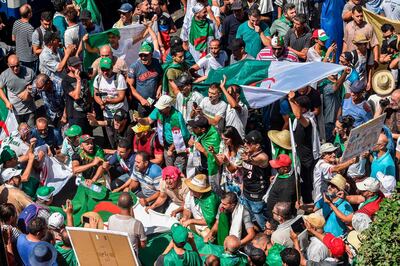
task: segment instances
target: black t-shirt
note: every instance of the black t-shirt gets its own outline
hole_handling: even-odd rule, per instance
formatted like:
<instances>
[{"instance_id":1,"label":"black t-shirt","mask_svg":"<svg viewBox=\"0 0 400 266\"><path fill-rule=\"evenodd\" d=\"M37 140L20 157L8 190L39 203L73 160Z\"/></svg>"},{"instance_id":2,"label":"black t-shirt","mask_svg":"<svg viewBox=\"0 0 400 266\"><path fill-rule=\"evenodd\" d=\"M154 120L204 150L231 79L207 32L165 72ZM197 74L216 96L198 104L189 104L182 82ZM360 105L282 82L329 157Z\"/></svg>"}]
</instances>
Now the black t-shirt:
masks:
<instances>
[{"instance_id":1,"label":"black t-shirt","mask_svg":"<svg viewBox=\"0 0 400 266\"><path fill-rule=\"evenodd\" d=\"M243 169L243 192L245 197L251 200L256 201L260 201L267 191L269 186L269 168L262 168L258 166L244 162L242 163Z\"/></svg>"},{"instance_id":2,"label":"black t-shirt","mask_svg":"<svg viewBox=\"0 0 400 266\"><path fill-rule=\"evenodd\" d=\"M89 85L88 81L85 79L81 79L81 92L79 100L75 100L68 94L75 89L76 83L76 79L71 77L67 75L63 80L62 83L63 88L65 97L67 117L73 119L86 118L88 112L90 112L92 107L92 98L90 94Z\"/></svg>"},{"instance_id":3,"label":"black t-shirt","mask_svg":"<svg viewBox=\"0 0 400 266\"><path fill-rule=\"evenodd\" d=\"M242 20L238 20L232 13L231 15L227 16L223 22L222 27L222 31L223 35L222 39L222 43L225 47L229 47L229 45L232 41L232 40L236 38L236 34L239 26L244 22L247 20L247 15L244 15L243 19Z\"/></svg>"},{"instance_id":4,"label":"black t-shirt","mask_svg":"<svg viewBox=\"0 0 400 266\"><path fill-rule=\"evenodd\" d=\"M114 129L114 137L113 142L115 145L115 147L118 143L120 139L124 138L129 142L129 146L132 146L133 139L135 134L133 130L132 129L133 125L128 123L126 124L126 128L120 132ZM110 120L112 119L108 120L107 121L107 125L113 128L114 128L114 120Z\"/></svg>"},{"instance_id":5,"label":"black t-shirt","mask_svg":"<svg viewBox=\"0 0 400 266\"><path fill-rule=\"evenodd\" d=\"M300 96L306 96L310 99L311 105L311 111L314 111L316 108L321 107L322 103L321 102L321 98L320 94L317 90L313 89L311 89L309 93L304 95L300 95L298 91L296 93L296 98Z\"/></svg>"},{"instance_id":6,"label":"black t-shirt","mask_svg":"<svg viewBox=\"0 0 400 266\"><path fill-rule=\"evenodd\" d=\"M301 155L299 156L301 164L308 166L312 165L314 161L313 155L312 134L312 126L310 122L307 128L305 128L298 120L296 128L294 131L294 137L296 145L297 153L297 154Z\"/></svg>"}]
</instances>

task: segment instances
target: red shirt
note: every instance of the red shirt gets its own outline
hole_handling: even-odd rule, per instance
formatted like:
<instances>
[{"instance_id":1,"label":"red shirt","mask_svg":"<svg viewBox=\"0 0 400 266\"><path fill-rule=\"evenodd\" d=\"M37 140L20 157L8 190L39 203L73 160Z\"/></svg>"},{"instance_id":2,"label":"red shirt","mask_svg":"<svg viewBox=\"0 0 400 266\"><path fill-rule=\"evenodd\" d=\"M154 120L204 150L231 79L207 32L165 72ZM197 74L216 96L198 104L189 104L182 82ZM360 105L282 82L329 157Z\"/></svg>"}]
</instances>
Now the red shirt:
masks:
<instances>
[{"instance_id":1,"label":"red shirt","mask_svg":"<svg viewBox=\"0 0 400 266\"><path fill-rule=\"evenodd\" d=\"M146 139L146 142L141 143L140 139L139 141L136 135L134 136L133 143L133 148L134 152L137 152L142 151L148 153L152 157L157 154L163 154L163 148L160 143L157 136L155 136L156 132L152 132ZM151 142L153 142L153 147L151 147ZM153 137L155 139L152 141Z\"/></svg>"},{"instance_id":2,"label":"red shirt","mask_svg":"<svg viewBox=\"0 0 400 266\"><path fill-rule=\"evenodd\" d=\"M368 215L371 219L379 209L380 208L380 204L384 198L385 198L383 194L379 193L377 199L371 202L366 204L360 208L357 212L363 213Z\"/></svg>"}]
</instances>

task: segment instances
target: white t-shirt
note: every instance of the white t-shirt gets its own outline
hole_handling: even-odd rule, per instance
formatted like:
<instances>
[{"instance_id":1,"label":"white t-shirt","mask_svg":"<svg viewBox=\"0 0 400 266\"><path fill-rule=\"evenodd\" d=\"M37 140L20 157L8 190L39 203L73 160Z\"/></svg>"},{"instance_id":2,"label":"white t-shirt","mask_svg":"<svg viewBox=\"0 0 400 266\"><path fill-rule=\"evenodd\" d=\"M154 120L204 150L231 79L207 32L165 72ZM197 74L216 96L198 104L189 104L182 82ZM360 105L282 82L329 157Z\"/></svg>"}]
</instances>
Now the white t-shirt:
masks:
<instances>
[{"instance_id":1,"label":"white t-shirt","mask_svg":"<svg viewBox=\"0 0 400 266\"><path fill-rule=\"evenodd\" d=\"M127 40L119 41L119 45L118 49L115 49L111 47L113 54L113 55L126 61L127 63L127 57L129 57L129 55L128 50L133 48L132 40L130 39Z\"/></svg>"},{"instance_id":2,"label":"white t-shirt","mask_svg":"<svg viewBox=\"0 0 400 266\"><path fill-rule=\"evenodd\" d=\"M390 19L396 20L400 20L400 1L398 0L383 0L380 7L383 11L385 16Z\"/></svg>"},{"instance_id":3,"label":"white t-shirt","mask_svg":"<svg viewBox=\"0 0 400 266\"><path fill-rule=\"evenodd\" d=\"M313 45L312 47L308 49L307 56L307 62L320 62L322 61L322 57L317 53Z\"/></svg>"},{"instance_id":4,"label":"white t-shirt","mask_svg":"<svg viewBox=\"0 0 400 266\"><path fill-rule=\"evenodd\" d=\"M327 189L326 182L327 181L331 179L332 179L333 175L331 171L331 169L332 165L326 162L322 159L320 159L316 164L313 173L313 190L312 195L314 202L315 203L321 199L322 197L322 192L326 190Z\"/></svg>"},{"instance_id":5,"label":"white t-shirt","mask_svg":"<svg viewBox=\"0 0 400 266\"><path fill-rule=\"evenodd\" d=\"M245 136L245 129L247 124L248 114L248 109L246 105L241 102L239 102L240 108L241 106L241 111L237 110L238 109L232 108L228 103L227 107L225 123L226 126L231 126L235 127L242 138L246 137Z\"/></svg>"},{"instance_id":6,"label":"white t-shirt","mask_svg":"<svg viewBox=\"0 0 400 266\"><path fill-rule=\"evenodd\" d=\"M199 107L200 107L205 115L211 118L216 118L214 117L218 116L222 117L216 127L220 133L223 130L225 121L224 121L226 116L227 104L223 101L222 100L216 104L215 105L211 104L209 97L205 97L201 102Z\"/></svg>"},{"instance_id":7,"label":"white t-shirt","mask_svg":"<svg viewBox=\"0 0 400 266\"><path fill-rule=\"evenodd\" d=\"M193 108L193 103L196 102L198 106L199 106L204 97L203 95L196 91L193 91L189 97L186 104L184 104L184 98L185 98L181 92L178 93L176 98L175 107L178 111L182 113L185 122L188 122L190 119L191 121L190 114Z\"/></svg>"},{"instance_id":8,"label":"white t-shirt","mask_svg":"<svg viewBox=\"0 0 400 266\"><path fill-rule=\"evenodd\" d=\"M314 262L320 262L326 259L329 255L328 249L323 242L321 242L318 238L314 237L311 237L310 239L310 243L307 249L307 259Z\"/></svg>"},{"instance_id":9,"label":"white t-shirt","mask_svg":"<svg viewBox=\"0 0 400 266\"><path fill-rule=\"evenodd\" d=\"M94 88L97 89L100 93L104 93L107 95L101 96L101 99L112 98L117 98L119 91L125 91L127 88L127 86L123 75L119 74L116 78L115 73L112 77L108 78L104 76L100 75L96 75L94 82ZM117 109L122 108L128 112L128 104L125 96L123 101L119 103L115 104L106 104L104 109L103 114L106 119L112 119L114 114ZM115 85L117 83L117 88Z\"/></svg>"},{"instance_id":10,"label":"white t-shirt","mask_svg":"<svg viewBox=\"0 0 400 266\"><path fill-rule=\"evenodd\" d=\"M227 61L228 61L228 56L226 52L221 50L218 55L219 56L215 57L210 53L198 60L197 65L200 67L199 74L202 75L201 70L203 71L204 75L208 75L208 74L211 68L215 70L221 68L225 66Z\"/></svg>"},{"instance_id":11,"label":"white t-shirt","mask_svg":"<svg viewBox=\"0 0 400 266\"><path fill-rule=\"evenodd\" d=\"M191 212L194 219L204 219L204 215L203 215L199 204L196 205L193 197L190 192L186 195L184 203L184 209L186 209L190 211ZM203 226L195 225L196 229L200 231L202 231L208 226Z\"/></svg>"}]
</instances>

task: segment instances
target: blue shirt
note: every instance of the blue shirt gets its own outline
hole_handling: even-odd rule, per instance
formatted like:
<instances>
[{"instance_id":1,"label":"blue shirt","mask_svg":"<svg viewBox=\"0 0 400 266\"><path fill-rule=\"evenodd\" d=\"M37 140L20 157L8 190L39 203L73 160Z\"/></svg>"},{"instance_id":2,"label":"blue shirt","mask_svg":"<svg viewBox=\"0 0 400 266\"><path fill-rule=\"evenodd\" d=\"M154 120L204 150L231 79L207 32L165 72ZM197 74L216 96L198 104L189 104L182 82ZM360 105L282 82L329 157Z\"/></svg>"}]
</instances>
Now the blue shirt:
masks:
<instances>
[{"instance_id":1,"label":"blue shirt","mask_svg":"<svg viewBox=\"0 0 400 266\"><path fill-rule=\"evenodd\" d=\"M377 178L377 173L381 171L384 175L388 175L395 176L395 166L394 161L389 152L388 150L384 155L379 158L377 157L377 153L374 153L373 156L374 158L371 165L371 172L370 176L376 178Z\"/></svg>"},{"instance_id":2,"label":"blue shirt","mask_svg":"<svg viewBox=\"0 0 400 266\"><path fill-rule=\"evenodd\" d=\"M348 115L352 116L355 120L354 124L354 128L372 119L372 114L371 110L365 110L364 105L368 105L367 101L362 101L362 102L358 104L354 104L351 98L349 98L343 100L343 104L342 106L343 110L342 115L344 116Z\"/></svg>"},{"instance_id":3,"label":"blue shirt","mask_svg":"<svg viewBox=\"0 0 400 266\"><path fill-rule=\"evenodd\" d=\"M346 233L347 229L346 225L339 219L329 206L328 204L323 201L323 199L321 199L314 205L318 208L322 209L323 215L325 219L326 222L324 228L324 232L327 233L331 233L336 237L343 235ZM354 212L349 202L346 201L342 199L337 200L334 204L338 209L340 211L346 216Z\"/></svg>"},{"instance_id":4,"label":"blue shirt","mask_svg":"<svg viewBox=\"0 0 400 266\"><path fill-rule=\"evenodd\" d=\"M22 234L18 237L17 242L17 247L18 253L22 261L25 266L35 266L31 264L29 262L29 257L32 251L36 244L37 244L43 241L37 242L33 242L28 240L26 234ZM51 265L58 265L55 261L55 263Z\"/></svg>"},{"instance_id":5,"label":"blue shirt","mask_svg":"<svg viewBox=\"0 0 400 266\"><path fill-rule=\"evenodd\" d=\"M157 88L162 78L162 68L158 60L152 57L152 63L148 66L144 65L139 59L130 66L128 73L128 77L134 79L134 86L137 91L144 99L151 98L155 99L156 93Z\"/></svg>"},{"instance_id":6,"label":"blue shirt","mask_svg":"<svg viewBox=\"0 0 400 266\"><path fill-rule=\"evenodd\" d=\"M46 144L50 146L51 147L59 147L62 145L63 141L63 139L58 130L53 127L48 126L48 133L46 137L44 138L42 138L36 128L33 128L31 132L31 136L37 139L36 147L38 147Z\"/></svg>"},{"instance_id":7,"label":"blue shirt","mask_svg":"<svg viewBox=\"0 0 400 266\"><path fill-rule=\"evenodd\" d=\"M32 94L34 95L39 94L40 96L43 100L47 116L53 121L57 118L58 118L62 117L65 105L64 94L63 87L62 89L61 83L55 82L51 82L52 84L52 91L38 90L35 82L32 86Z\"/></svg>"},{"instance_id":8,"label":"blue shirt","mask_svg":"<svg viewBox=\"0 0 400 266\"><path fill-rule=\"evenodd\" d=\"M131 177L131 179L140 183L140 185L142 192L145 197L149 197L153 195L155 193L160 190L160 189L159 185L162 177L162 168L156 164L151 163L150 162L148 167L144 173L141 173L133 169Z\"/></svg>"},{"instance_id":9,"label":"blue shirt","mask_svg":"<svg viewBox=\"0 0 400 266\"><path fill-rule=\"evenodd\" d=\"M122 177L127 175L128 179L129 177L132 173L134 168L134 164L135 154L131 153L127 159L123 160L123 161L128 169L128 173L121 165L120 157L117 153L117 152L112 155L111 156L108 161L111 166L110 173L113 178L125 179Z\"/></svg>"}]
</instances>

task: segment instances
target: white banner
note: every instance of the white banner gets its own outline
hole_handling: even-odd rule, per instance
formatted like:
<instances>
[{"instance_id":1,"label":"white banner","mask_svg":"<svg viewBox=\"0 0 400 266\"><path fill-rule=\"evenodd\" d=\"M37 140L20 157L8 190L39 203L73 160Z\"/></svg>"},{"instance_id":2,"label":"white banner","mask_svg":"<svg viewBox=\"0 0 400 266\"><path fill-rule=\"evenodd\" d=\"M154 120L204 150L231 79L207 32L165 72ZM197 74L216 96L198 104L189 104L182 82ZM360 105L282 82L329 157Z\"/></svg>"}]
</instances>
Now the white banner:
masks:
<instances>
[{"instance_id":1,"label":"white banner","mask_svg":"<svg viewBox=\"0 0 400 266\"><path fill-rule=\"evenodd\" d=\"M54 195L55 195L59 192L73 175L71 168L57 160L57 159L53 157L49 157L46 155L43 162L42 169L40 175L40 180L44 185L53 187L55 188Z\"/></svg>"},{"instance_id":2,"label":"white banner","mask_svg":"<svg viewBox=\"0 0 400 266\"><path fill-rule=\"evenodd\" d=\"M242 86L244 95L251 108L260 108L268 105L286 96L291 90L295 91L308 85L319 81L331 75L335 75L346 67L337 64L318 62L292 63L294 62L273 61L268 70L268 77L261 83L260 87L248 86Z\"/></svg>"}]
</instances>

